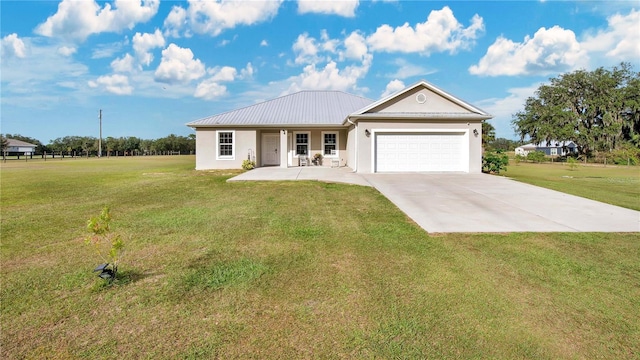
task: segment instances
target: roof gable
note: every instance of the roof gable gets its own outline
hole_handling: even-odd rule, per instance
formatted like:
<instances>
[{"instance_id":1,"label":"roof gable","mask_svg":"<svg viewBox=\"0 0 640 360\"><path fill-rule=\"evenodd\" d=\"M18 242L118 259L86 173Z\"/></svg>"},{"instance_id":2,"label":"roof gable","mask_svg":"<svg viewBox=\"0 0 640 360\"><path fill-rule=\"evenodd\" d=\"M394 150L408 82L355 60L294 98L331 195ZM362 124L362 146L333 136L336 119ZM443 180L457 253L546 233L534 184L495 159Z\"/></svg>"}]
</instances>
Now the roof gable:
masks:
<instances>
[{"instance_id":1,"label":"roof gable","mask_svg":"<svg viewBox=\"0 0 640 360\"><path fill-rule=\"evenodd\" d=\"M6 138L8 147L37 147L37 145L25 142L20 140L8 138Z\"/></svg>"},{"instance_id":2,"label":"roof gable","mask_svg":"<svg viewBox=\"0 0 640 360\"><path fill-rule=\"evenodd\" d=\"M187 126L194 127L237 126L262 126L299 125L304 126L325 125L333 125L340 126L349 114L373 102L373 100L339 91L301 91L235 110L215 115L188 123Z\"/></svg>"},{"instance_id":3,"label":"roof gable","mask_svg":"<svg viewBox=\"0 0 640 360\"><path fill-rule=\"evenodd\" d=\"M387 97L375 102L352 114L354 118L363 117L388 116L404 117L415 116L426 118L430 117L435 118L458 117L469 118L488 119L493 117L486 112L460 99L425 81L421 81Z\"/></svg>"}]
</instances>

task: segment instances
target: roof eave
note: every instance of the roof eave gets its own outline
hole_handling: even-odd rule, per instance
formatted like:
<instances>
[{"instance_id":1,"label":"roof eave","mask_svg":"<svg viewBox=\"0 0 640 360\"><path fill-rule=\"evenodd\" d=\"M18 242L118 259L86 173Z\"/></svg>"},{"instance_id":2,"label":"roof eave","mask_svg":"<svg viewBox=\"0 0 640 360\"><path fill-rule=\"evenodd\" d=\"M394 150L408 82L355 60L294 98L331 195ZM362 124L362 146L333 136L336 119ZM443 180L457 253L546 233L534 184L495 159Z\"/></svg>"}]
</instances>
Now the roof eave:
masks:
<instances>
[{"instance_id":1,"label":"roof eave","mask_svg":"<svg viewBox=\"0 0 640 360\"><path fill-rule=\"evenodd\" d=\"M342 124L186 124L186 125L195 129L196 128L244 128L267 129L278 129L301 128L343 128L346 126Z\"/></svg>"},{"instance_id":2,"label":"roof eave","mask_svg":"<svg viewBox=\"0 0 640 360\"><path fill-rule=\"evenodd\" d=\"M373 113L369 114L356 114L349 116L345 123L349 120L355 120L355 121L363 119L372 120L387 120L391 119L414 120L472 120L479 121L491 119L493 116L489 114L463 113Z\"/></svg>"}]
</instances>

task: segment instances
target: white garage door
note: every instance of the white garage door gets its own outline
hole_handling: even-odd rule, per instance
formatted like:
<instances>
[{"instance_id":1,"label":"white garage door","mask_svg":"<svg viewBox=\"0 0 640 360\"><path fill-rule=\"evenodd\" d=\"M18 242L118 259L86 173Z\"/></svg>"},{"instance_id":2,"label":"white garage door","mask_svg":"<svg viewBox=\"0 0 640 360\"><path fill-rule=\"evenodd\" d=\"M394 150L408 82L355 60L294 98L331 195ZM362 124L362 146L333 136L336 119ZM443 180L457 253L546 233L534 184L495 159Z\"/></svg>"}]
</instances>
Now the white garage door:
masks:
<instances>
[{"instance_id":1,"label":"white garage door","mask_svg":"<svg viewBox=\"0 0 640 360\"><path fill-rule=\"evenodd\" d=\"M464 133L381 133L376 135L375 154L375 172L468 172L468 160L467 149L464 145Z\"/></svg>"}]
</instances>

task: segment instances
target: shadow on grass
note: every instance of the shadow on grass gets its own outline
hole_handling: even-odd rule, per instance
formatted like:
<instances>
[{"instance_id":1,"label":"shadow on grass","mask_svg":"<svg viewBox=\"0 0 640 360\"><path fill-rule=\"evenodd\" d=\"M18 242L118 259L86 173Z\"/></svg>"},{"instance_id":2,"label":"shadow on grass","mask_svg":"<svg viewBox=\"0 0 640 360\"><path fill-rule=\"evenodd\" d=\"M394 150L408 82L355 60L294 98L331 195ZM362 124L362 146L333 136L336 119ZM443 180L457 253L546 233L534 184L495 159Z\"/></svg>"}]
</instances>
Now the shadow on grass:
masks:
<instances>
[{"instance_id":1,"label":"shadow on grass","mask_svg":"<svg viewBox=\"0 0 640 360\"><path fill-rule=\"evenodd\" d=\"M117 273L116 279L111 282L101 279L96 282L92 289L92 290L96 291L100 291L112 288L116 288L121 286L125 286L129 284L134 283L152 275L152 274L140 272L132 269L133 270L122 270Z\"/></svg>"}]
</instances>

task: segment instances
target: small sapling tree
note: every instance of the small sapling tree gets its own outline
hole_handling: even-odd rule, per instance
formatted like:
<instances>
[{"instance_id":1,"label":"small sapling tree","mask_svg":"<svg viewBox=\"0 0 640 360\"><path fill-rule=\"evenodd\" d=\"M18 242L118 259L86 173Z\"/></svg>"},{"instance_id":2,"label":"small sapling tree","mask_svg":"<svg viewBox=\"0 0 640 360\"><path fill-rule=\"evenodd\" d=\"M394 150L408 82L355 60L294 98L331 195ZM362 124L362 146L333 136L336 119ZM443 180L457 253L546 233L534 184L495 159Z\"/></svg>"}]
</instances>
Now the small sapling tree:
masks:
<instances>
[{"instance_id":1,"label":"small sapling tree","mask_svg":"<svg viewBox=\"0 0 640 360\"><path fill-rule=\"evenodd\" d=\"M87 222L87 229L91 234L85 239L85 243L93 247L98 255L104 263L97 267L94 271L100 272L98 276L110 282L116 278L119 258L124 247L124 243L121 236L116 233L112 233L110 227L111 218L109 206L105 206L102 210L99 216L91 217Z\"/></svg>"},{"instance_id":2,"label":"small sapling tree","mask_svg":"<svg viewBox=\"0 0 640 360\"><path fill-rule=\"evenodd\" d=\"M569 156L567 159L567 163L569 167L570 171L571 169L572 171L577 169L578 163L577 165L577 160L573 157Z\"/></svg>"}]
</instances>

